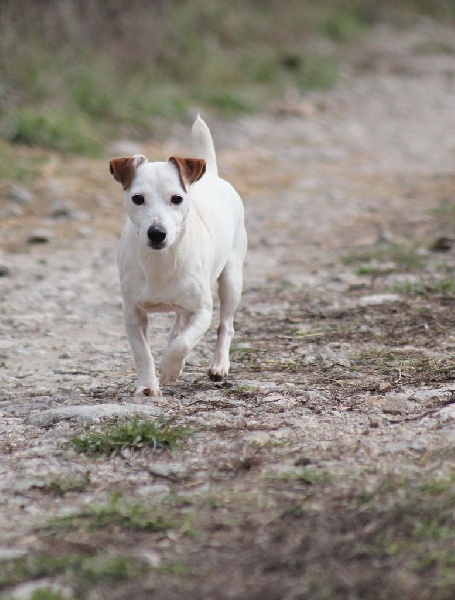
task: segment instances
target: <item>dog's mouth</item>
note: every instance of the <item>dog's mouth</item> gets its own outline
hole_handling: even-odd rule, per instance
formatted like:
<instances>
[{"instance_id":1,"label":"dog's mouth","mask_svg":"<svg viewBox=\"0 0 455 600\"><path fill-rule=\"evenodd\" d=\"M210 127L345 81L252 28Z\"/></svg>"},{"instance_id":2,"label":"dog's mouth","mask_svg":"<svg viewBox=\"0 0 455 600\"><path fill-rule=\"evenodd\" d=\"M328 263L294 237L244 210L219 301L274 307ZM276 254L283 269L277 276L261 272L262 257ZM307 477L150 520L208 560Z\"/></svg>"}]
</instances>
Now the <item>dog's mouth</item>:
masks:
<instances>
[{"instance_id":1,"label":"dog's mouth","mask_svg":"<svg viewBox=\"0 0 455 600\"><path fill-rule=\"evenodd\" d=\"M150 242L149 241L148 246L154 250L160 250L164 248L165 248L166 244L165 242L155 243Z\"/></svg>"}]
</instances>

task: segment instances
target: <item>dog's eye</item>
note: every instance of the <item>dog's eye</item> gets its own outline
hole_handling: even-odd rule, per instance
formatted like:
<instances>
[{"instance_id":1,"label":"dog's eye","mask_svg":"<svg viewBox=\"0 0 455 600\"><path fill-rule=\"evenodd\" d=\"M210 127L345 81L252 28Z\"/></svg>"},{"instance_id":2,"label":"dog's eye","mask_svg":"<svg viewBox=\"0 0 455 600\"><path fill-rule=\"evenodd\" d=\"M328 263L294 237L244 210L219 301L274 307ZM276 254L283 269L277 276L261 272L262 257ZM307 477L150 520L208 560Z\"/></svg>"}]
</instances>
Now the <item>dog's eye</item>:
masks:
<instances>
[{"instance_id":1,"label":"dog's eye","mask_svg":"<svg viewBox=\"0 0 455 600\"><path fill-rule=\"evenodd\" d=\"M182 203L183 201L183 197L179 195L173 195L171 198L171 203L175 205L178 205Z\"/></svg>"},{"instance_id":2,"label":"dog's eye","mask_svg":"<svg viewBox=\"0 0 455 600\"><path fill-rule=\"evenodd\" d=\"M140 194L134 194L132 197L133 204L140 205L144 204L144 196Z\"/></svg>"}]
</instances>

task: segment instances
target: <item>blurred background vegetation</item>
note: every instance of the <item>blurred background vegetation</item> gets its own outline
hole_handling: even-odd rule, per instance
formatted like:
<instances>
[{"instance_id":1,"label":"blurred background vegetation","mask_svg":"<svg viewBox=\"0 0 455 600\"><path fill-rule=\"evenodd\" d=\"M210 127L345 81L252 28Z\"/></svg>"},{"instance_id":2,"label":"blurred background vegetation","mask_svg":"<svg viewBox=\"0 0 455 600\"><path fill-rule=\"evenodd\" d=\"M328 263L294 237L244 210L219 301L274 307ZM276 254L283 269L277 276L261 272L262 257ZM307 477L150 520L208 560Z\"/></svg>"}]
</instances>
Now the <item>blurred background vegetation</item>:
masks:
<instances>
[{"instance_id":1,"label":"blurred background vegetation","mask_svg":"<svg viewBox=\"0 0 455 600\"><path fill-rule=\"evenodd\" d=\"M442 20L455 20L455 0L249 0L22 0L0 0L0 138L8 142L87 154L98 154L106 140L121 137L146 140L163 123L184 119L192 107L209 107L222 116L259 110L291 88L301 92L311 89L329 88L336 83L343 50L376 23L387 20L399 26L425 15Z\"/></svg>"}]
</instances>

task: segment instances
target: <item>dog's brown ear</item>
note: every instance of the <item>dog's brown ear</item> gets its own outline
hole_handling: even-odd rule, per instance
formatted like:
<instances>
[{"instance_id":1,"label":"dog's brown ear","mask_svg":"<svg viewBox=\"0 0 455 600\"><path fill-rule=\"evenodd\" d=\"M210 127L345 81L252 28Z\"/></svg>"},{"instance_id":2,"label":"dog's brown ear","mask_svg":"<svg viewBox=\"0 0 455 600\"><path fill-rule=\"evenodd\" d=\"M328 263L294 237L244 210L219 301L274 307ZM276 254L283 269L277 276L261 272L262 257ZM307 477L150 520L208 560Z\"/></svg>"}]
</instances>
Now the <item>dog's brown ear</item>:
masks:
<instances>
[{"instance_id":1,"label":"dog's brown ear","mask_svg":"<svg viewBox=\"0 0 455 600\"><path fill-rule=\"evenodd\" d=\"M121 183L124 190L128 189L130 186L135 172L138 166L148 161L144 155L134 155L134 156L114 158L109 163L111 175L118 181Z\"/></svg>"},{"instance_id":2,"label":"dog's brown ear","mask_svg":"<svg viewBox=\"0 0 455 600\"><path fill-rule=\"evenodd\" d=\"M184 190L187 191L187 187L201 178L204 174L206 170L206 162L204 159L196 158L188 158L174 157L169 157L169 161L177 167L179 174L180 181Z\"/></svg>"}]
</instances>

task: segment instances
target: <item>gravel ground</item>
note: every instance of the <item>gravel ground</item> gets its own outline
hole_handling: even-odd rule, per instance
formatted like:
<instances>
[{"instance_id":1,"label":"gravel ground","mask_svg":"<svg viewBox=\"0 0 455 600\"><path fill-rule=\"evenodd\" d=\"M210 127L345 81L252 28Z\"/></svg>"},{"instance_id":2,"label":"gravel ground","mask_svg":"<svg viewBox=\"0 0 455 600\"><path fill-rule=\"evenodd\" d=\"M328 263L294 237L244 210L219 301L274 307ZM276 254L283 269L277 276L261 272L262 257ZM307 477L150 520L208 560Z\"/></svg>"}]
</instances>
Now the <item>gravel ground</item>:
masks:
<instances>
[{"instance_id":1,"label":"gravel ground","mask_svg":"<svg viewBox=\"0 0 455 600\"><path fill-rule=\"evenodd\" d=\"M223 384L211 384L205 375L215 337L215 325L191 355L181 381L158 398L135 399L132 358L123 328L116 268L116 250L123 219L121 192L108 175L107 162L22 150L22 154L39 162L39 178L28 185L0 185L1 238L0 243L0 440L0 567L38 551L94 555L102 551L145 560L154 573L137 574L116 584L95 576L88 590L67 576L42 572L15 578L0 575L5 597L31 598L38 588L54 589L55 597L120 598L399 598L454 597L455 580L441 575L441 565L424 572L389 557L387 564L369 554L364 574L359 563L324 550L342 534L323 527L321 515L343 514L353 493L364 487L372 489L385 477L419 486L429 478L446 482L453 475L455 430L455 175L455 45L452 31L425 21L409 32L378 28L350 56L337 90L296 98L291 95L265 113L221 123L204 114L213 131L222 175L237 187L246 205L249 242L244 294L238 315L230 378ZM93 461L64 444L88 426L99 430L107 420L130 416L170 419L196 432L184 447L173 452L125 452ZM166 534L112 530L50 533L43 524L110 499L116 492L149 506L161 505L181 519L178 497L191 506L193 536L182 526ZM189 148L189 127L176 126L165 141L139 148L151 158L161 159ZM153 317L152 345L158 361L166 340L171 317ZM49 483L62 477L87 483L83 489L54 494ZM289 520L289 509L304 498L315 506L305 521ZM449 567L455 565L453 515L444 557ZM314 556L295 532L310 530ZM318 580L321 570L331 573L327 590ZM114 156L128 145L121 140L109 150ZM380 584L390 595L374 595Z\"/></svg>"}]
</instances>

